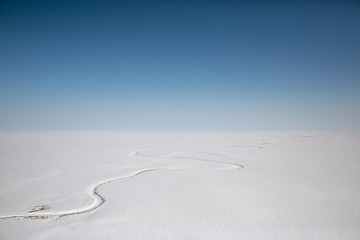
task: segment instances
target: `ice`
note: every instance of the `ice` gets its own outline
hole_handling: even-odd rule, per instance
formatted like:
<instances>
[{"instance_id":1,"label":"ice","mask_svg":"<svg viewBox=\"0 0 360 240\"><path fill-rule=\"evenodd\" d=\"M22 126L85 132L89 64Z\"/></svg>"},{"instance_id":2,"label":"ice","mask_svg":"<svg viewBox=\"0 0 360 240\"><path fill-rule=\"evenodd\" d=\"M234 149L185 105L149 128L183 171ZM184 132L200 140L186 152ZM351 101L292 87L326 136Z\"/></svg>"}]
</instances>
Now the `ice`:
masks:
<instances>
[{"instance_id":1,"label":"ice","mask_svg":"<svg viewBox=\"0 0 360 240\"><path fill-rule=\"evenodd\" d=\"M0 239L198 239L337 239L359 239L360 235L360 160L360 132L26 132L2 132L0 136Z\"/></svg>"}]
</instances>

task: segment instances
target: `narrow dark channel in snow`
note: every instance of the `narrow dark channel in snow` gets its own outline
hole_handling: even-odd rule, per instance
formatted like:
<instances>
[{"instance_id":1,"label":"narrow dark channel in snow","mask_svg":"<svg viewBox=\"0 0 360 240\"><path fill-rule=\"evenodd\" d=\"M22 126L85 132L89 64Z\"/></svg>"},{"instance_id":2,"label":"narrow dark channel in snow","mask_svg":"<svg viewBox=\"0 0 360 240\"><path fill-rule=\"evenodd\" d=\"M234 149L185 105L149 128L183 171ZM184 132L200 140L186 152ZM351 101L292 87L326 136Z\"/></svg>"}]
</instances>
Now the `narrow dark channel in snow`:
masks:
<instances>
[{"instance_id":1,"label":"narrow dark channel in snow","mask_svg":"<svg viewBox=\"0 0 360 240\"><path fill-rule=\"evenodd\" d=\"M67 217L91 212L99 208L105 204L106 200L104 196L100 194L99 189L100 187L110 183L124 179L136 177L142 174L154 171L163 170L202 170L199 168L177 168L166 167L162 168L152 168L142 169L124 176L120 176L115 178L105 180L95 184L90 188L89 195L91 196L92 200L90 204L80 207L80 208L67 211L51 212L45 211L41 211L49 208L33 211L35 210L29 211L29 213L25 215L17 215L1 216L0 219L3 220L11 220L30 219L34 220L49 219L54 219L63 217ZM182 152L176 152L171 154L170 154L169 158L180 159L185 159L195 161L199 161L230 165L228 168L207 168L205 169L219 170L241 169L245 167L241 164L224 161L211 160L202 158L194 158L185 156L177 155ZM138 150L130 154L134 157L150 157L144 154L144 150ZM224 157L226 156L220 154L214 153L198 152L198 153Z\"/></svg>"}]
</instances>

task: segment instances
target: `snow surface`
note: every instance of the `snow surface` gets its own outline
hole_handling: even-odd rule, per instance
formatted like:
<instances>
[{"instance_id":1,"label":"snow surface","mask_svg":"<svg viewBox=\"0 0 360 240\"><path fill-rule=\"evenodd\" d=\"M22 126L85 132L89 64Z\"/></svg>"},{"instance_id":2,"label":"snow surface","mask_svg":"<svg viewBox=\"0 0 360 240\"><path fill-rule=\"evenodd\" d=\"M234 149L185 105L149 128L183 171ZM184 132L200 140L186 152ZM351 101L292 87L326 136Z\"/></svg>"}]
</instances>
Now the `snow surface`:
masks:
<instances>
[{"instance_id":1,"label":"snow surface","mask_svg":"<svg viewBox=\"0 0 360 240\"><path fill-rule=\"evenodd\" d=\"M112 132L62 132L4 133L0 134L0 239L127 239L234 239L238 240L301 239L360 239L360 132Z\"/></svg>"}]
</instances>

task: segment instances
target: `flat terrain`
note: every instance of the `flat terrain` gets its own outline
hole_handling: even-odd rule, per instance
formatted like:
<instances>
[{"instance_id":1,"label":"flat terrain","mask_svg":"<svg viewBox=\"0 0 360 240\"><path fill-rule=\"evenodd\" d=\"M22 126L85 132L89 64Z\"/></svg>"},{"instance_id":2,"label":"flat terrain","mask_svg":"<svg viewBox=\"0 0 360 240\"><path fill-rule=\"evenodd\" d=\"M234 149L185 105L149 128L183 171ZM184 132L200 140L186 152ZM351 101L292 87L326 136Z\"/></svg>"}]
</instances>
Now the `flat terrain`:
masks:
<instances>
[{"instance_id":1,"label":"flat terrain","mask_svg":"<svg viewBox=\"0 0 360 240\"><path fill-rule=\"evenodd\" d=\"M127 239L203 239L270 240L360 239L360 132L44 132L22 133L2 132L0 136L0 239L14 240L19 239Z\"/></svg>"}]
</instances>

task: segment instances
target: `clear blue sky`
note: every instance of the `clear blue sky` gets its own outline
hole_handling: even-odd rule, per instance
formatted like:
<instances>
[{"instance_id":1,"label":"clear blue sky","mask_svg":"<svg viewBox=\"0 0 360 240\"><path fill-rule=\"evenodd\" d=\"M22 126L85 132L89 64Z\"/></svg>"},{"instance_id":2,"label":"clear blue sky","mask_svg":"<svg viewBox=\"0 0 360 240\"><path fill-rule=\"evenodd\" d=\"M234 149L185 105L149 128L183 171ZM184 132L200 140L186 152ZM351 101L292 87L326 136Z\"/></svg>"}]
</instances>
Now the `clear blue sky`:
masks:
<instances>
[{"instance_id":1,"label":"clear blue sky","mask_svg":"<svg viewBox=\"0 0 360 240\"><path fill-rule=\"evenodd\" d=\"M0 130L287 130L360 129L360 1L195 1L157 1L43 0L0 0Z\"/></svg>"}]
</instances>

